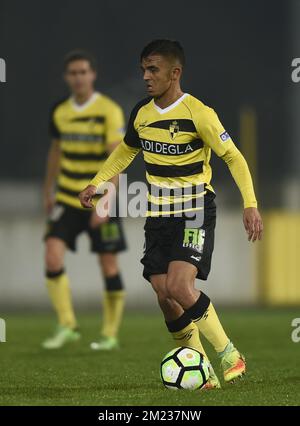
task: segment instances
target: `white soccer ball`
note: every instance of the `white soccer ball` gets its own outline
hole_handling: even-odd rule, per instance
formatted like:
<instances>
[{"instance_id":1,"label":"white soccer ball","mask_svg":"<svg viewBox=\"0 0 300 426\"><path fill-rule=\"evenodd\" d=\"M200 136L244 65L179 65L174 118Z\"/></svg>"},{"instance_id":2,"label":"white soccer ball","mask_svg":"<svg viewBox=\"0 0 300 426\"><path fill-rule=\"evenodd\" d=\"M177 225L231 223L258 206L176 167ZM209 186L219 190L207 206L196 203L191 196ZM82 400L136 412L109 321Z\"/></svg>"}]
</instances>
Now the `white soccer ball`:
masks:
<instances>
[{"instance_id":1,"label":"white soccer ball","mask_svg":"<svg viewBox=\"0 0 300 426\"><path fill-rule=\"evenodd\" d=\"M166 354L162 361L160 370L162 382L163 382L164 386L170 389L187 389L191 390L200 389L205 385L209 377L209 363L201 353L194 349L187 347L180 347L172 350Z\"/></svg>"}]
</instances>

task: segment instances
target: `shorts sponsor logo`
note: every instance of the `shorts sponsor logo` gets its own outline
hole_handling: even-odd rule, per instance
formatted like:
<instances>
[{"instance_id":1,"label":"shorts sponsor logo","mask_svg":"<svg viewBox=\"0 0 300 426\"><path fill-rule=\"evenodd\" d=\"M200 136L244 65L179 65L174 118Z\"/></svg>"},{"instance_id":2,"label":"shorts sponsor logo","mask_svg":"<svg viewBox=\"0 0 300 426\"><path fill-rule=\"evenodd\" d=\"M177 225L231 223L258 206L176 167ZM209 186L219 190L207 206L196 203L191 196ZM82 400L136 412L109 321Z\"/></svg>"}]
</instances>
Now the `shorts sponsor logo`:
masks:
<instances>
[{"instance_id":1,"label":"shorts sponsor logo","mask_svg":"<svg viewBox=\"0 0 300 426\"><path fill-rule=\"evenodd\" d=\"M187 228L185 229L184 230L184 234L183 247L189 248L201 253L203 252L203 248L205 236L205 230L196 228Z\"/></svg>"},{"instance_id":2,"label":"shorts sponsor logo","mask_svg":"<svg viewBox=\"0 0 300 426\"><path fill-rule=\"evenodd\" d=\"M120 237L119 227L117 223L105 223L100 226L100 230L103 241L114 241L119 239Z\"/></svg>"}]
</instances>

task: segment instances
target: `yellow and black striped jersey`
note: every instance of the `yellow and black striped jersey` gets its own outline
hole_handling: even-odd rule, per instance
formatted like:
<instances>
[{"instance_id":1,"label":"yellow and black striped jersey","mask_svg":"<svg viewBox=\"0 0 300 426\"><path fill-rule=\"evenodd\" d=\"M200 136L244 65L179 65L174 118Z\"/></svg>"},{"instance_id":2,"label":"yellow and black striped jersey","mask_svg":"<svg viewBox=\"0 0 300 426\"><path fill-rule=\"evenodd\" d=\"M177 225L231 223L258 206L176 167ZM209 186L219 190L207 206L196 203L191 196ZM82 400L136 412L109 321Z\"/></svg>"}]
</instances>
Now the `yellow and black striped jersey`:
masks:
<instances>
[{"instance_id":1,"label":"yellow and black striped jersey","mask_svg":"<svg viewBox=\"0 0 300 426\"><path fill-rule=\"evenodd\" d=\"M183 94L175 103L163 109L157 106L153 98L146 99L137 104L131 113L126 134L122 143L107 161L103 168L89 184L97 186L126 168L138 152L142 149L146 170L146 177L149 185L148 202L148 216L159 216L197 210L203 207L198 203L193 202L203 196L206 190L214 191L211 185L212 171L210 164L211 150L224 159L228 166L242 194L245 207L256 207L257 205L250 174L245 160L222 125L213 109L205 105L199 100L188 94ZM186 198L185 193L192 201L192 207L186 208L186 203L191 200ZM173 188L169 193L163 190ZM183 190L178 195L178 188Z\"/></svg>"},{"instance_id":2,"label":"yellow and black striped jersey","mask_svg":"<svg viewBox=\"0 0 300 426\"><path fill-rule=\"evenodd\" d=\"M50 131L51 137L60 141L61 154L60 163L60 171L57 179L56 200L77 208L82 208L78 198L78 193L86 187L90 180L101 167L108 156L109 145L121 141L124 135L124 118L122 110L118 104L108 97L103 94L95 92L92 96L84 105L77 105L72 97L66 99L56 104L51 113L50 122Z\"/></svg>"}]
</instances>

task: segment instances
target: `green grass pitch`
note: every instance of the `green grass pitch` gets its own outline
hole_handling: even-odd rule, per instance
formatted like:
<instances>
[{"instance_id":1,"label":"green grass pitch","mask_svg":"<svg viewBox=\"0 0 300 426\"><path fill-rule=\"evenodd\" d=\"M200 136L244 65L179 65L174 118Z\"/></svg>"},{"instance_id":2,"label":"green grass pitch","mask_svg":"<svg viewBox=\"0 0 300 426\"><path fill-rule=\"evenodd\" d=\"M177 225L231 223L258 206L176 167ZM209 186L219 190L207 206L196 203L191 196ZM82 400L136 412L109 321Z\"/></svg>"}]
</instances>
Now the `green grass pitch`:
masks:
<instances>
[{"instance_id":1,"label":"green grass pitch","mask_svg":"<svg viewBox=\"0 0 300 426\"><path fill-rule=\"evenodd\" d=\"M162 357L174 346L167 332L160 313L126 313L121 333L122 350L110 353L92 352L89 348L89 342L96 337L99 326L98 314L83 314L79 316L82 333L81 341L58 351L45 351L39 346L42 339L47 336L53 327L53 316L46 314L13 314L1 315L7 321L7 342L0 344L1 357L0 405L155 405L159 406L170 405L300 405L300 343L293 343L291 339L291 320L300 316L299 310L222 310L220 314L225 327L230 333L232 339L247 357L248 374L234 385L223 385L221 390L205 391L175 391L164 389L159 379L159 367ZM215 366L215 370L219 372L219 361L212 352L208 351Z\"/></svg>"}]
</instances>

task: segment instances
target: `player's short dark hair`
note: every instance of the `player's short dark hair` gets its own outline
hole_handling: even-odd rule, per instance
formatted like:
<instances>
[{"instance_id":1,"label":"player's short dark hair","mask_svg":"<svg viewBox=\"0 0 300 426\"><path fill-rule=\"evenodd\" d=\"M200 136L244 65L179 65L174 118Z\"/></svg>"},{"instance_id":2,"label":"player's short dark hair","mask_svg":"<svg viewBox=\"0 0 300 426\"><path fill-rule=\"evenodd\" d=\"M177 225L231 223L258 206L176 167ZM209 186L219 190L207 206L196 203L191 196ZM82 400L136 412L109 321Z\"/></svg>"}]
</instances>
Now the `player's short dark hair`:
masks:
<instances>
[{"instance_id":1,"label":"player's short dark hair","mask_svg":"<svg viewBox=\"0 0 300 426\"><path fill-rule=\"evenodd\" d=\"M141 62L145 58L151 55L156 54L163 55L161 56L177 59L183 67L185 64L185 56L183 48L179 42L175 40L163 39L152 40L147 46L145 46L141 53L141 58L140 56Z\"/></svg>"},{"instance_id":2,"label":"player's short dark hair","mask_svg":"<svg viewBox=\"0 0 300 426\"><path fill-rule=\"evenodd\" d=\"M84 60L88 62L91 67L95 72L97 68L97 64L96 59L93 54L87 51L83 50L73 50L66 54L65 58L64 56L63 67L64 71L66 71L69 64L75 61L80 60Z\"/></svg>"}]
</instances>

